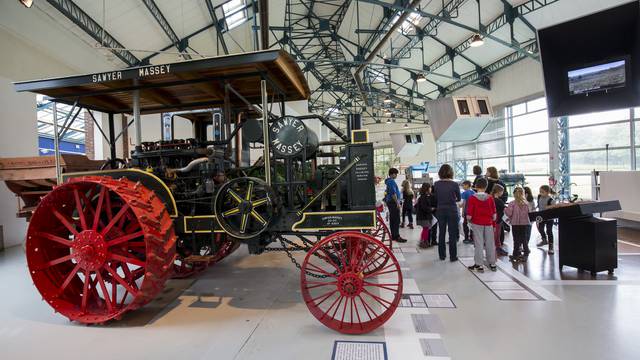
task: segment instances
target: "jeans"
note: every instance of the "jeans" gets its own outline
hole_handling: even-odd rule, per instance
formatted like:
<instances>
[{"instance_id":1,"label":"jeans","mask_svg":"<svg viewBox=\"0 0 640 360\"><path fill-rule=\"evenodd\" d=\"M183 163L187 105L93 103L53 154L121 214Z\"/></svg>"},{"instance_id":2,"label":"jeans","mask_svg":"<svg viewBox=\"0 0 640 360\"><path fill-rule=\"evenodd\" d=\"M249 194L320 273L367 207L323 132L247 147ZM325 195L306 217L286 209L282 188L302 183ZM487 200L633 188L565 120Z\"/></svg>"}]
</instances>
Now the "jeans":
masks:
<instances>
[{"instance_id":1,"label":"jeans","mask_svg":"<svg viewBox=\"0 0 640 360\"><path fill-rule=\"evenodd\" d=\"M446 259L446 246L445 235L448 226L449 242L449 251L450 259L453 260L457 259L457 244L459 237L459 213L457 208L453 208L449 209L436 209L436 215L438 222L439 233L438 244L439 255L440 259Z\"/></svg>"},{"instance_id":2,"label":"jeans","mask_svg":"<svg viewBox=\"0 0 640 360\"><path fill-rule=\"evenodd\" d=\"M391 240L396 240L400 237L399 233L400 217L400 210L398 207L398 203L392 200L387 202L387 206L389 213L389 228L391 235Z\"/></svg>"},{"instance_id":3,"label":"jeans","mask_svg":"<svg viewBox=\"0 0 640 360\"><path fill-rule=\"evenodd\" d=\"M402 211L402 222L404 225L405 219L405 217L408 217L408 224L412 225L413 223L413 218L412 211L411 207L403 206Z\"/></svg>"},{"instance_id":4,"label":"jeans","mask_svg":"<svg viewBox=\"0 0 640 360\"><path fill-rule=\"evenodd\" d=\"M553 231L553 220L548 220L537 224L538 229L540 233L542 240L546 240L548 239L549 244L553 244L554 240ZM545 230L546 228L546 232L545 234Z\"/></svg>"}]
</instances>

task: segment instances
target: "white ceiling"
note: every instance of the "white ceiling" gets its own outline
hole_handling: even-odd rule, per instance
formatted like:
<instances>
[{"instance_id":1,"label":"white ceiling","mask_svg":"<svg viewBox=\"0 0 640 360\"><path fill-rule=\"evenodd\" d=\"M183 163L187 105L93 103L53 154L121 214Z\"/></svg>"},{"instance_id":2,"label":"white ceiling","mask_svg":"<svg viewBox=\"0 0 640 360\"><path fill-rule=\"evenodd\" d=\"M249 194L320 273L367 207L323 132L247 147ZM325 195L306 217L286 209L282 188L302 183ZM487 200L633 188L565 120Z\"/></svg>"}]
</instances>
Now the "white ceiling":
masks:
<instances>
[{"instance_id":1,"label":"white ceiling","mask_svg":"<svg viewBox=\"0 0 640 360\"><path fill-rule=\"evenodd\" d=\"M105 69L127 67L124 63L107 50L96 48L96 41L89 36L44 0L35 0L33 9L26 9L13 0L0 1L0 27L17 35L25 41L43 50L80 72L100 71ZM76 4L101 25L116 39L140 59L172 43L152 16L142 1L126 0L74 0ZM154 0L179 38L184 37L212 23L204 0ZM624 3L630 0L560 0L552 4L527 15L527 20L538 29ZM338 34L354 43L364 43L372 34L355 34L358 21L361 29L375 29L383 17L383 7L361 1L351 0L344 19L337 30ZM483 67L513 52L511 48L487 38L483 47L467 49L463 54L476 63ZM223 35L231 53L254 51L252 24L252 19ZM202 55L213 56L218 54L215 28L210 28L189 39L190 49ZM440 23L434 37L454 48L471 36L473 32L451 24ZM477 29L477 4L475 0L466 0L450 21ZM502 14L504 7L502 0L481 0L481 17L484 25ZM433 38L428 37L423 40L424 54L424 63L429 64L445 54L445 47ZM284 26L286 21L285 10L286 0L271 0L269 4L269 20L271 26ZM439 85L446 86L456 81L451 76L451 62L439 68L428 78ZM401 66L414 69L421 69L423 61L419 44L400 61ZM380 55L395 53L409 40L398 32L382 49ZM534 32L517 19L514 29L515 38L521 42L535 37ZM400 68L391 71L393 81L412 89L413 83L408 72ZM420 9L430 14L439 14L443 2L439 0L421 0ZM152 63L174 62L182 59L173 47L168 53L153 57ZM455 61L455 71L460 74L474 70L474 65L458 56ZM316 2L314 12L320 16L332 14L336 6ZM492 35L510 43L510 32L508 26L504 26ZM420 83L418 87L419 92L427 94L438 89L432 83ZM340 42L347 61L353 60L349 52L356 52L355 46ZM309 75L309 82L312 89L319 85L318 80ZM510 5L517 6L528 1L520 0L509 0ZM423 17L419 24L422 26L430 21ZM213 0L214 5L222 4L224 0ZM271 34L271 43L278 39ZM386 85L382 84L375 87L386 89ZM394 0L384 0L385 3L392 4ZM283 32L274 32L279 37ZM330 97L324 100L331 103Z\"/></svg>"}]
</instances>

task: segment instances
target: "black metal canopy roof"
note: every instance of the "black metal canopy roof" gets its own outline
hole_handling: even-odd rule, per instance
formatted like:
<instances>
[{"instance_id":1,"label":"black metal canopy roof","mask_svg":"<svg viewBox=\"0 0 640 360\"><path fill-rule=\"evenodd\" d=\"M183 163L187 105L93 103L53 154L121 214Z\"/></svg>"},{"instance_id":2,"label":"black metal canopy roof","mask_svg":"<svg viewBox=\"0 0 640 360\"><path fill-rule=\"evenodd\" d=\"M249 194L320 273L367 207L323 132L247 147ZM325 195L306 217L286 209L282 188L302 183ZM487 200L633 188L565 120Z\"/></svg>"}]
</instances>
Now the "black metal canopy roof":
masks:
<instances>
[{"instance_id":1,"label":"black metal canopy roof","mask_svg":"<svg viewBox=\"0 0 640 360\"><path fill-rule=\"evenodd\" d=\"M217 57L166 64L134 67L121 70L66 77L18 82L14 83L17 92L28 91L49 96L55 101L72 104L77 102L78 106L93 110L109 113L131 113L133 109L133 90L140 90L140 110L142 114L216 107L224 103L226 83L251 103L259 103L261 98L260 79L267 79L269 96L275 95L281 100L291 101L309 99L310 91L302 72L292 57L282 50L270 50ZM231 106L246 106L246 104L231 92L229 98Z\"/></svg>"}]
</instances>

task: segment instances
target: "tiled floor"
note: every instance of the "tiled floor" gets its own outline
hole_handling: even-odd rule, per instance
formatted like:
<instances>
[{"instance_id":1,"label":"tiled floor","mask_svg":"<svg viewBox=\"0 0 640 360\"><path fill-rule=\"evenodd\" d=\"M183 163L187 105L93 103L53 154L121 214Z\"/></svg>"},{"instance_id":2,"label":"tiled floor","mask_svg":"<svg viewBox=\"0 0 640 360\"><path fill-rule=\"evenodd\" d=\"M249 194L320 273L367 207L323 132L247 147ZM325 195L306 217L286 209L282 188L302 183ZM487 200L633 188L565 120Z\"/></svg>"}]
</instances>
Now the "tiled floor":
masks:
<instances>
[{"instance_id":1,"label":"tiled floor","mask_svg":"<svg viewBox=\"0 0 640 360\"><path fill-rule=\"evenodd\" d=\"M115 323L105 326L83 326L71 323L51 311L34 289L27 273L22 249L17 246L0 254L0 359L248 359L330 359L335 340L402 342L402 330L416 332L411 324L391 335L380 329L365 336L345 336L326 329L311 316L302 301L299 290L299 273L284 254L272 253L250 257L244 247L228 259L195 279L171 281L162 301L155 302ZM640 247L620 243L619 269L612 276L602 273L595 278L566 267L561 274L555 265L557 258L534 246L535 229L531 242L533 251L527 264L514 266L503 258L500 263L500 275L482 275L502 278L489 279L494 290L509 296L515 283L524 284L543 296L545 300L533 301L501 300L460 262L439 261L435 249L414 251L420 231L403 229L402 234L409 239L402 252L404 275L420 293L449 295L456 307L452 309L429 308L425 313L437 315L444 346L451 359L531 360L536 359L637 359L640 349L640 255L626 255L640 252ZM626 242L640 245L640 231L620 230L620 238ZM417 343L415 352L399 360L426 359ZM473 246L459 243L460 257L473 255ZM405 307L396 316L412 319ZM392 349L399 344L386 344Z\"/></svg>"}]
</instances>

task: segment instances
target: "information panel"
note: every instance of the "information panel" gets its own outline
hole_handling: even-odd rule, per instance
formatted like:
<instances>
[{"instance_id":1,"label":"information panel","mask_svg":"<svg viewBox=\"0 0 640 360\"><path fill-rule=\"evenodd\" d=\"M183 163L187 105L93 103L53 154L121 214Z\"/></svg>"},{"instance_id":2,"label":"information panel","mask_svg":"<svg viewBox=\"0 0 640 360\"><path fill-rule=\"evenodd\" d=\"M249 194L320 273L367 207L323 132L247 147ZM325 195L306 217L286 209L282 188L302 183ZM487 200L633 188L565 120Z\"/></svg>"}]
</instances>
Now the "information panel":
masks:
<instances>
[{"instance_id":1,"label":"information panel","mask_svg":"<svg viewBox=\"0 0 640 360\"><path fill-rule=\"evenodd\" d=\"M350 171L347 177L347 189L350 209L356 210L361 209L373 209L375 205L374 163L373 162L373 143L364 143L362 144L351 144L347 145L346 153L347 157L347 162L351 162L356 156L361 159Z\"/></svg>"}]
</instances>

